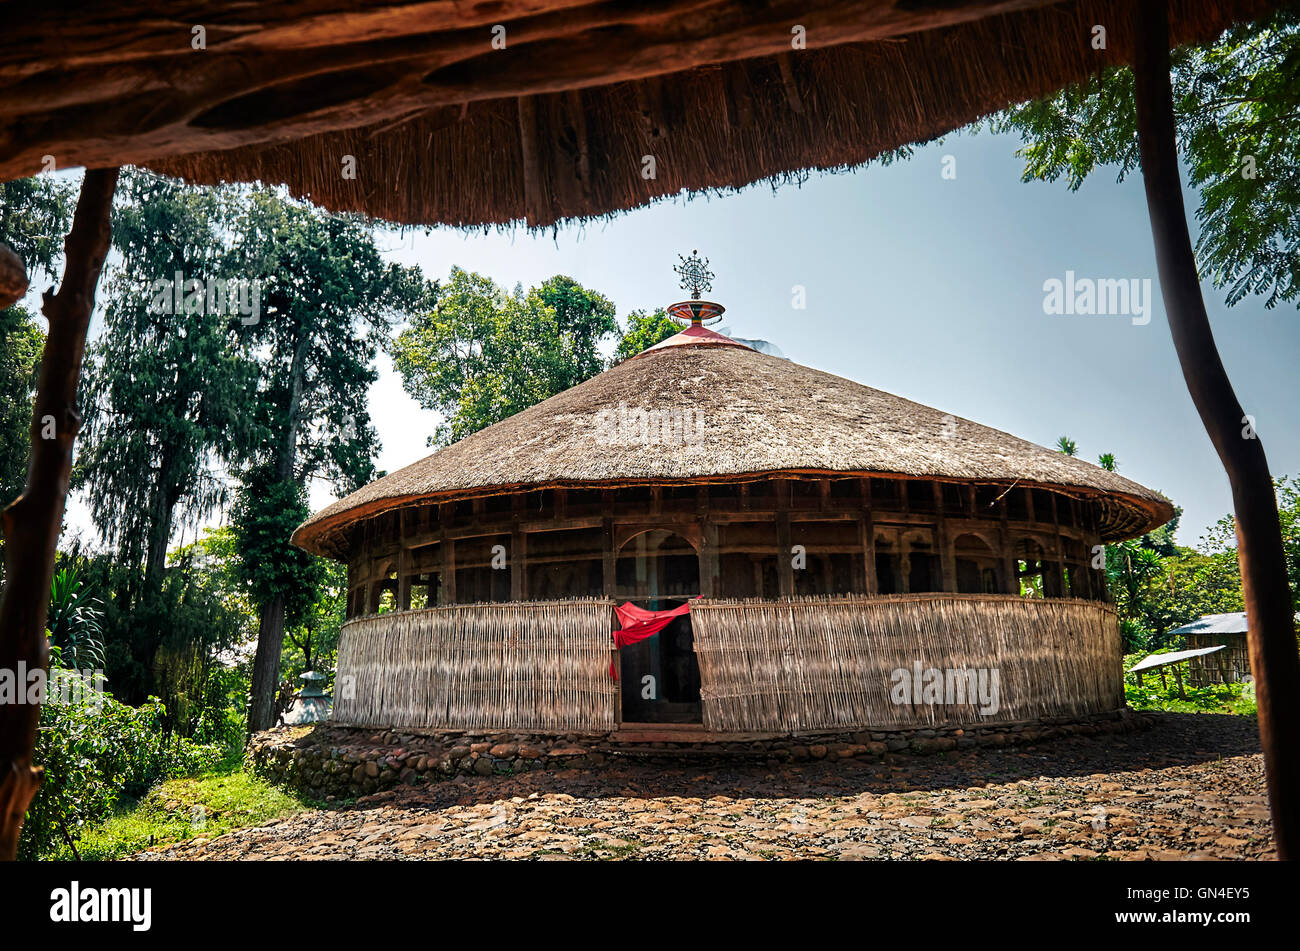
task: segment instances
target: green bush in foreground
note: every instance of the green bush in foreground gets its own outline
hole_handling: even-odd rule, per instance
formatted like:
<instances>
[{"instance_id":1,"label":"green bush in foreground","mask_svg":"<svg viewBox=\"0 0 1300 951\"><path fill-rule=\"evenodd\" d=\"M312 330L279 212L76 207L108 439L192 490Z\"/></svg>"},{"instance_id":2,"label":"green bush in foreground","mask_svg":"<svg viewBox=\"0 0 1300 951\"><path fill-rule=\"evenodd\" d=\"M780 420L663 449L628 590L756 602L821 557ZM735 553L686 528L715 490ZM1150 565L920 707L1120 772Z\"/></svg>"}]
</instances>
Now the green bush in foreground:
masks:
<instances>
[{"instance_id":1,"label":"green bush in foreground","mask_svg":"<svg viewBox=\"0 0 1300 951\"><path fill-rule=\"evenodd\" d=\"M162 731L163 705L156 697L137 708L120 703L109 695L61 698L53 691L42 706L35 762L45 768L44 779L26 815L19 844L19 859L30 860L45 856L57 846L66 848L66 838L76 839L84 828L107 819L121 796L139 797L161 779L207 770L222 757L221 747L200 745Z\"/></svg>"},{"instance_id":2,"label":"green bush in foreground","mask_svg":"<svg viewBox=\"0 0 1300 951\"><path fill-rule=\"evenodd\" d=\"M238 760L231 760L215 770L198 776L161 781L138 802L122 799L111 818L100 824L83 830L77 849L81 860L111 860L170 843L202 836L214 837L237 828L259 825L304 809L303 803L291 794L238 770ZM72 860L73 855L66 845L57 841L48 858L59 860Z\"/></svg>"}]
</instances>

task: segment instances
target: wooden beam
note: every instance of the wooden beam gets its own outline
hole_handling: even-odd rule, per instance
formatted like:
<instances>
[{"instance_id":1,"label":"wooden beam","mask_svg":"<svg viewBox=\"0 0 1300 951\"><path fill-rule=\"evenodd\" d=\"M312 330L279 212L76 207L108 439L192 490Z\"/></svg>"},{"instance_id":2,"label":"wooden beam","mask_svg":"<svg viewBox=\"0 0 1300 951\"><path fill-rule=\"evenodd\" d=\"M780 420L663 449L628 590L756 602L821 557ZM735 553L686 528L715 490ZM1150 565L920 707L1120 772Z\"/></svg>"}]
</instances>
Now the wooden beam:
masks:
<instances>
[{"instance_id":1,"label":"wooden beam","mask_svg":"<svg viewBox=\"0 0 1300 951\"><path fill-rule=\"evenodd\" d=\"M574 129L577 157L576 174L584 201L590 201L592 194L592 185L589 141L586 114L583 108L581 91L576 89L565 92L565 101L569 117Z\"/></svg>"},{"instance_id":2,"label":"wooden beam","mask_svg":"<svg viewBox=\"0 0 1300 951\"><path fill-rule=\"evenodd\" d=\"M799 90L798 83L793 70L792 53L787 50L777 56L777 61L787 102L791 110L797 114L802 114L804 110L803 102Z\"/></svg>"},{"instance_id":3,"label":"wooden beam","mask_svg":"<svg viewBox=\"0 0 1300 951\"><path fill-rule=\"evenodd\" d=\"M1259 438L1242 438L1243 411L1219 355L1201 293L1200 278L1189 235L1183 203L1171 85L1167 12L1164 0L1142 0L1137 8L1134 70L1139 148L1162 294L1175 348L1189 393L1228 476L1232 491L1252 669L1255 681L1258 720L1278 858L1300 860L1300 759L1294 752L1300 745L1300 656L1297 652L1292 598L1271 473Z\"/></svg>"}]
</instances>

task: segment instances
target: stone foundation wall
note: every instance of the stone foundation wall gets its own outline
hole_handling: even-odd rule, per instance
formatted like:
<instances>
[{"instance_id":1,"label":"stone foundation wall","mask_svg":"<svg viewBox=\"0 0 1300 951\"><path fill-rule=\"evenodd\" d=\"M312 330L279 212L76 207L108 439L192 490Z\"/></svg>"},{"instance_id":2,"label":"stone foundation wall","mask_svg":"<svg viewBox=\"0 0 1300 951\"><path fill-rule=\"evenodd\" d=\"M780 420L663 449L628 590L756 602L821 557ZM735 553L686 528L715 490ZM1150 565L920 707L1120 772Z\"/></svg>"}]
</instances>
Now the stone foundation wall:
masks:
<instances>
[{"instance_id":1,"label":"stone foundation wall","mask_svg":"<svg viewBox=\"0 0 1300 951\"><path fill-rule=\"evenodd\" d=\"M812 734L717 741L632 743L621 741L617 734L529 734L446 731L369 730L321 724L314 727L281 727L252 736L245 751L249 769L267 779L321 800L350 799L402 784L434 783L456 776L489 776L537 770L596 769L615 763L650 761L683 763L741 759L779 765L784 763L934 753L1030 743L1064 736L1130 732L1150 726L1150 719L1129 709L1077 719L1057 718L1017 724L1001 723L985 727Z\"/></svg>"}]
</instances>

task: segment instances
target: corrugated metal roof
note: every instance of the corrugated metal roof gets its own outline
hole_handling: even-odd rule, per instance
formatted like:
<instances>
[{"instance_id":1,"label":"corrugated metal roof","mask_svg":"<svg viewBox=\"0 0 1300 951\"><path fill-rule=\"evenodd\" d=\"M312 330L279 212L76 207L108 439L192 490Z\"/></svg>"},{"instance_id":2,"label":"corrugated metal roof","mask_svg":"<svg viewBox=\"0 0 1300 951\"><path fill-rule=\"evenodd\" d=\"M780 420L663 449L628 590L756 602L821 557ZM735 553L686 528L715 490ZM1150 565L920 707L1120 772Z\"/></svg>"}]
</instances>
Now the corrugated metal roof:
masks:
<instances>
[{"instance_id":1,"label":"corrugated metal roof","mask_svg":"<svg viewBox=\"0 0 1300 951\"><path fill-rule=\"evenodd\" d=\"M1150 655L1129 669L1130 673L1177 663L1190 658L1215 652L1224 649L1224 644L1218 646Z\"/></svg>"},{"instance_id":2,"label":"corrugated metal roof","mask_svg":"<svg viewBox=\"0 0 1300 951\"><path fill-rule=\"evenodd\" d=\"M1169 633L1176 635L1197 634L1203 633L1220 634L1243 633L1247 632L1246 612L1234 612L1230 613L1206 615L1195 621L1175 629Z\"/></svg>"}]
</instances>

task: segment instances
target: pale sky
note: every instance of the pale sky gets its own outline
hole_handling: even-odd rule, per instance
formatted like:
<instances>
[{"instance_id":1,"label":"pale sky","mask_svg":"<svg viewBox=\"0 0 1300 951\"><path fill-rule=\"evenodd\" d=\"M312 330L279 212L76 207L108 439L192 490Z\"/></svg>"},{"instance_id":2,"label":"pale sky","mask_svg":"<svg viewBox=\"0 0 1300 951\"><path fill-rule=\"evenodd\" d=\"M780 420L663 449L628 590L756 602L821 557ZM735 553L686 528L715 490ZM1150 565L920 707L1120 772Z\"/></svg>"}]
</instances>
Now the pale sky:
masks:
<instances>
[{"instance_id":1,"label":"pale sky","mask_svg":"<svg viewBox=\"0 0 1300 951\"><path fill-rule=\"evenodd\" d=\"M1232 509L1227 480L1187 394L1165 321L1140 175L1118 185L1113 170L1100 170L1075 194L1065 184L1022 183L1017 138L980 133L921 147L911 160L846 174L814 176L801 187L755 185L738 194L662 202L601 223L544 234L452 231L383 236L390 258L445 278L452 264L483 273L507 288L565 274L613 299L621 318L633 309L651 309L685 297L672 270L679 252L706 254L716 275L710 298L728 307L723 322L737 336L771 340L791 359L1047 445L1068 434L1090 462L1102 451L1116 454L1120 473L1163 492L1185 510L1178 540L1193 546L1207 526ZM1300 337L1296 308L1284 304L1269 312L1253 298L1227 310L1221 292L1205 284L1206 302L1224 361L1246 412L1253 415L1275 475L1300 473L1300 442L1293 416L1300 399L1300 379L1294 371ZM390 472L428 454L425 442L438 420L404 393L388 359L382 357L369 404L383 447L377 466ZM1154 298L1146 326L1125 317L1046 315L1043 283L1069 272L1082 279L1150 279ZM90 525L85 505L72 500L67 530ZM313 509L333 499L324 484L312 488ZM806 310L791 306L795 285L806 288ZM941 177L945 155L955 158L955 179Z\"/></svg>"}]
</instances>

